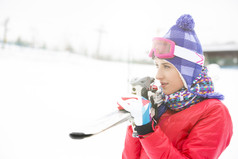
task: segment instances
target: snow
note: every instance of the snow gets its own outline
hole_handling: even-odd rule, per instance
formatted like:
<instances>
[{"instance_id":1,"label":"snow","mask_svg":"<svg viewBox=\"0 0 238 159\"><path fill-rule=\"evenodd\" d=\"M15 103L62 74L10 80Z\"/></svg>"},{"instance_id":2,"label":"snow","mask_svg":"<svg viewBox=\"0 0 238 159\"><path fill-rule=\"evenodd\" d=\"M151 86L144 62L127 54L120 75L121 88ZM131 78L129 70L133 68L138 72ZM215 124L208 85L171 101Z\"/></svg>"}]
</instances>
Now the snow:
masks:
<instances>
[{"instance_id":1,"label":"snow","mask_svg":"<svg viewBox=\"0 0 238 159\"><path fill-rule=\"evenodd\" d=\"M9 47L4 50L0 50L0 125L1 129L0 134L0 158L7 159L40 159L44 158L71 159L82 158L87 159L91 158L120 159L123 147L127 123L122 124L103 133L83 140L72 140L68 133L79 130L80 126L88 122L112 111L116 110L116 102L118 97L128 92L128 79L131 77L148 75L153 76L156 70L154 66L150 65L139 65L95 60L78 55L65 52L55 52L25 48ZM216 89L221 92L226 96L224 102L227 106L231 114L234 126L234 134L229 146L220 157L220 159L233 159L238 158L238 154L236 151L238 141L237 118L238 109L236 106L236 95L238 76L238 69L210 67L218 74L213 75Z\"/></svg>"}]
</instances>

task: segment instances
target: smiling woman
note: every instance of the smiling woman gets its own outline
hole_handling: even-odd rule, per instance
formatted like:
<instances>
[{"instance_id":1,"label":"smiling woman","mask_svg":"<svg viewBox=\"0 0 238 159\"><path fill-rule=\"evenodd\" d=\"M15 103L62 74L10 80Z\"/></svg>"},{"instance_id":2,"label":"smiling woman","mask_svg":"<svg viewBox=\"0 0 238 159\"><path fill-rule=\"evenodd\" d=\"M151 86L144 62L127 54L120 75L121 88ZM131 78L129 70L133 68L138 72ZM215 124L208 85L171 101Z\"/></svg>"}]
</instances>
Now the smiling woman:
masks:
<instances>
[{"instance_id":1,"label":"smiling woman","mask_svg":"<svg viewBox=\"0 0 238 159\"><path fill-rule=\"evenodd\" d=\"M203 54L202 47L194 30L195 24L191 15L186 14L179 17L175 25L172 26L163 38L155 38L164 41L172 41L176 46L172 49L166 45L159 45L162 43L157 43L157 45L152 45L152 49L150 55L155 61L158 71L155 78L160 81L162 89L155 93L148 91L151 96L147 97L132 97L122 98L119 101L120 106L129 112L134 119L131 126L128 127L125 141L125 146L123 152L123 158L149 158L153 159L158 158L172 159L177 158L182 158L186 159L190 158L203 159L201 158L217 159L229 144L233 133L233 126L229 112L225 105L220 101L224 98L222 94L215 92L211 78L207 74L207 68L203 65L205 60L201 58L197 61L194 57L203 57ZM186 52L187 56L180 54L180 46ZM167 56L161 56L162 53ZM131 135L136 133L138 135Z\"/></svg>"}]
</instances>

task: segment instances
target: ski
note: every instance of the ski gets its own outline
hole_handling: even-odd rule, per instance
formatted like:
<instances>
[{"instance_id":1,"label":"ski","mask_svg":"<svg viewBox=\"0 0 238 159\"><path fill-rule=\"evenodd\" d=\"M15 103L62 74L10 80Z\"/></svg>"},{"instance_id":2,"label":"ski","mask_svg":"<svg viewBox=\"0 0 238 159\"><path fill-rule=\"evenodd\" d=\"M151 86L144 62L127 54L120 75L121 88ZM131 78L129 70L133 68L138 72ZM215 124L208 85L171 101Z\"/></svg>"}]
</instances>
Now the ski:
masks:
<instances>
[{"instance_id":1,"label":"ski","mask_svg":"<svg viewBox=\"0 0 238 159\"><path fill-rule=\"evenodd\" d=\"M124 108L119 105L118 108L119 110L113 112L95 121L91 124L87 124L85 128L81 126L81 130L79 131L70 133L69 136L73 139L82 139L90 137L96 135L109 129L113 127L130 119L131 117L130 113L124 110ZM155 79L147 76L148 77L138 78L133 78L130 82L131 86L131 94L142 96L145 98L149 99L158 89L158 88L154 83ZM136 131L132 132L136 134ZM157 102L157 100L154 101Z\"/></svg>"},{"instance_id":2,"label":"ski","mask_svg":"<svg viewBox=\"0 0 238 159\"><path fill-rule=\"evenodd\" d=\"M131 118L130 113L129 113L124 110L118 110L106 115L99 119L93 122L93 123L81 128L81 130L77 132L73 132L68 135L73 139L82 139L90 137L96 135L109 129L130 119Z\"/></svg>"}]
</instances>

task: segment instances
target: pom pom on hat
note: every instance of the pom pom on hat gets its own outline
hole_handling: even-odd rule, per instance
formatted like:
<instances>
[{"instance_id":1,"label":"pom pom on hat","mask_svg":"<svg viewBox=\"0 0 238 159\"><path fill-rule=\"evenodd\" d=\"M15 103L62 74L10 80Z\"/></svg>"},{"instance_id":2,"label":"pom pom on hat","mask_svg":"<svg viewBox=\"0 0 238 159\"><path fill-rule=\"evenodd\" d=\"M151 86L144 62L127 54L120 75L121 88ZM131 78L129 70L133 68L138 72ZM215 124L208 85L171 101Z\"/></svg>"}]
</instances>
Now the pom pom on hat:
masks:
<instances>
[{"instance_id":1,"label":"pom pom on hat","mask_svg":"<svg viewBox=\"0 0 238 159\"><path fill-rule=\"evenodd\" d=\"M187 14L184 14L177 19L176 24L171 27L164 37L165 38L174 41L176 44L177 45L188 49L196 52L199 54L203 54L202 48L199 40L194 30L195 24L195 23L191 15Z\"/></svg>"},{"instance_id":2,"label":"pom pom on hat","mask_svg":"<svg viewBox=\"0 0 238 159\"><path fill-rule=\"evenodd\" d=\"M186 15L182 15L176 22L176 25L180 27L181 29L186 30L190 30L190 31L194 29L195 24L193 19L191 15L185 14Z\"/></svg>"}]
</instances>

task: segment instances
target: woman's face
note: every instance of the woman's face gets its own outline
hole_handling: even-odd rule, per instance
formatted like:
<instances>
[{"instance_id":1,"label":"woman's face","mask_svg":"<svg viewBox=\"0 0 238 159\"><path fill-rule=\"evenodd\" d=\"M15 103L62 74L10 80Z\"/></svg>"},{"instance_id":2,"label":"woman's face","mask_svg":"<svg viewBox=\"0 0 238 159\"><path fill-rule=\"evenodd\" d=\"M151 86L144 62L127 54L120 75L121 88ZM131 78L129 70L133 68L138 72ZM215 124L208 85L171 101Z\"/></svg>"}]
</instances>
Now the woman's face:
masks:
<instances>
[{"instance_id":1,"label":"woman's face","mask_svg":"<svg viewBox=\"0 0 238 159\"><path fill-rule=\"evenodd\" d=\"M175 66L167 61L165 60L160 59L156 58L155 61L156 67L158 68L156 76L156 79L159 80L164 94L168 95L174 93L184 87L183 81L182 80Z\"/></svg>"}]
</instances>

